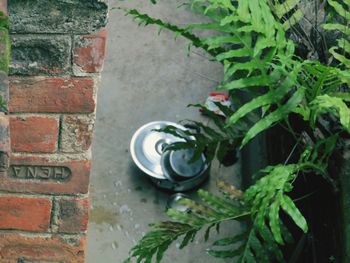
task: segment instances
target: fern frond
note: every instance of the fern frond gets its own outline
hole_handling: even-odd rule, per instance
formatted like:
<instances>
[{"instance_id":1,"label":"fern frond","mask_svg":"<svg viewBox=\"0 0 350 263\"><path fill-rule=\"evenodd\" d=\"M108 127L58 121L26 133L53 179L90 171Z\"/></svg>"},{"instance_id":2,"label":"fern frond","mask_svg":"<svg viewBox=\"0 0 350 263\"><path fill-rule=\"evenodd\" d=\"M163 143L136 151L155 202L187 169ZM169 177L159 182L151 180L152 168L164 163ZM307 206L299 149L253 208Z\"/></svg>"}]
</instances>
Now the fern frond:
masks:
<instances>
[{"instance_id":1,"label":"fern frond","mask_svg":"<svg viewBox=\"0 0 350 263\"><path fill-rule=\"evenodd\" d=\"M181 122L187 129L186 131L170 125L156 131L165 132L181 139L182 141L172 143L166 147L166 151L173 151L185 149L194 149L193 155L190 161L191 162L198 160L204 153L209 164L215 158L221 163L225 164L225 160L229 152L233 154L243 136L243 128L238 125L234 127L226 127L224 118L216 114L207 109L205 106L198 104L196 105L189 105L191 106L198 107L213 123L213 125L206 125L200 122L190 120L186 120ZM228 107L217 103L218 107L229 115L232 114L232 110Z\"/></svg>"},{"instance_id":2,"label":"fern frond","mask_svg":"<svg viewBox=\"0 0 350 263\"><path fill-rule=\"evenodd\" d=\"M204 49L206 51L213 56L217 56L217 52L204 43L203 43L199 37L192 33L191 32L190 28L182 28L172 24L164 22L162 20L150 17L149 15L142 13L135 9L132 9L128 10L124 10L126 14L131 16L138 21L140 25L145 25L143 26L152 25L157 25L162 29L164 28L169 30L173 32L178 35L180 35L191 41L192 45L196 47Z\"/></svg>"},{"instance_id":3,"label":"fern frond","mask_svg":"<svg viewBox=\"0 0 350 263\"><path fill-rule=\"evenodd\" d=\"M208 236L210 228L224 221L231 220L236 220L244 218L250 213L238 204L233 203L229 203L224 199L213 195L203 190L199 190L198 193L204 203L203 205L192 200L183 198L179 200L179 204L186 206L190 209L191 213L170 209L167 211L167 215L175 221L170 221L153 224L150 226L154 229L145 235L139 242L138 244L131 249L130 258L136 258L138 262L150 263L154 261L159 263L163 257L165 251L173 242L181 237L183 238L181 243L180 248L184 247L194 240L199 230L207 226L208 228L205 235Z\"/></svg>"},{"instance_id":4,"label":"fern frond","mask_svg":"<svg viewBox=\"0 0 350 263\"><path fill-rule=\"evenodd\" d=\"M346 131L350 132L350 109L346 103L345 104L344 100L338 97L332 97L326 94L325 95L321 95L315 98L315 100L311 103L311 107L314 111L315 113L312 122L315 123L317 118L321 115L326 113L330 113L334 115L339 118L340 123Z\"/></svg>"},{"instance_id":5,"label":"fern frond","mask_svg":"<svg viewBox=\"0 0 350 263\"><path fill-rule=\"evenodd\" d=\"M304 16L303 12L302 11L299 7L301 0L270 0L270 5L273 12L280 20L282 22L284 30L288 30L291 28L296 24L300 22L300 21Z\"/></svg>"},{"instance_id":6,"label":"fern frond","mask_svg":"<svg viewBox=\"0 0 350 263\"><path fill-rule=\"evenodd\" d=\"M284 262L282 252L278 245L274 240L273 236L269 228L265 227L258 230L254 226L250 226L248 231L242 233L233 237L230 237L218 240L214 242L211 248L207 250L208 254L220 258L232 258L239 257L237 262L242 263L268 263L275 259L276 259L280 262Z\"/></svg>"},{"instance_id":7,"label":"fern frond","mask_svg":"<svg viewBox=\"0 0 350 263\"><path fill-rule=\"evenodd\" d=\"M248 132L246 134L241 144L241 148L245 145L258 134L267 129L271 127L278 122L286 118L302 101L304 97L304 90L302 89L298 89L293 95L283 106L281 106L276 110L269 114L252 126Z\"/></svg>"},{"instance_id":8,"label":"fern frond","mask_svg":"<svg viewBox=\"0 0 350 263\"><path fill-rule=\"evenodd\" d=\"M288 165L280 165L266 168L263 172L267 174L259 180L245 192L244 197L245 202L252 207L251 211L254 218L256 218L257 227L260 229L266 226L266 219L268 222L275 241L280 244L284 244L280 218L280 210L282 210L291 217L297 226L305 232L309 231L308 230L307 224L305 219L293 202L286 194L292 190L292 181L295 180L297 173L300 168L299 164L292 164Z\"/></svg>"},{"instance_id":9,"label":"fern frond","mask_svg":"<svg viewBox=\"0 0 350 263\"><path fill-rule=\"evenodd\" d=\"M350 22L350 5L349 1L345 1L343 0L339 1L331 0L327 0L328 4L334 9L336 13L344 19L344 24L338 23L327 23L323 25L323 29L331 31L337 31L341 32L345 37L337 40L337 46L332 47L328 50L333 56L337 60L347 68L350 68L350 60L347 58L350 52L350 42L349 44L350 30L349 26Z\"/></svg>"},{"instance_id":10,"label":"fern frond","mask_svg":"<svg viewBox=\"0 0 350 263\"><path fill-rule=\"evenodd\" d=\"M325 66L320 63L316 61L305 61L303 64L303 69L302 74L300 77L301 81L306 88L306 99L310 102L320 95L328 93L333 92L339 88L344 83L347 81L342 77L342 71L338 68L333 67L329 66Z\"/></svg>"}]
</instances>

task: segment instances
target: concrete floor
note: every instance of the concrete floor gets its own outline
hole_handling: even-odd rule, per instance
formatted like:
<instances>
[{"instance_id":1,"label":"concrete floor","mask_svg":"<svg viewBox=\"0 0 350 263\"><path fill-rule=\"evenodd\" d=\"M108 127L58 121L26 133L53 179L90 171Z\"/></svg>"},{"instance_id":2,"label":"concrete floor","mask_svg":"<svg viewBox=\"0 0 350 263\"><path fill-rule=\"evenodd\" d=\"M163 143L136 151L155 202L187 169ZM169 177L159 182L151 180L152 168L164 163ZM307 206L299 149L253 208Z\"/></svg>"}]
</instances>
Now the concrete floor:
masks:
<instances>
[{"instance_id":1,"label":"concrete floor","mask_svg":"<svg viewBox=\"0 0 350 263\"><path fill-rule=\"evenodd\" d=\"M93 170L91 180L91 202L90 223L88 233L88 263L121 263L128 255L130 248L149 230L148 223L166 219L164 215L165 204L170 194L156 189L134 165L129 152L129 145L132 135L139 127L148 122L158 120L178 121L186 118L197 119L202 118L197 110L185 108L190 103L203 102L209 90L213 89L217 81L222 78L222 66L208 61L200 50L194 50L188 58L186 48L187 41L179 37L175 43L172 33L164 31L159 37L156 27L140 27L122 12L118 10L111 10L108 28L108 41L106 61L98 97L97 119L93 150ZM126 2L116 1L111 5L136 8L179 24L198 21L202 18L196 16L188 10L175 8L182 1L164 0L158 5L153 6L146 1L129 0ZM205 254L205 249L211 243L203 244L203 235L199 235L195 243L180 251L176 244L168 250L163 263L185 263L196 262L209 263L226 261L213 258ZM227 168L213 164L211 178L202 188L215 190L215 179L220 177L239 186L240 164ZM221 234L226 236L239 230L239 224L231 223L224 226Z\"/></svg>"}]
</instances>

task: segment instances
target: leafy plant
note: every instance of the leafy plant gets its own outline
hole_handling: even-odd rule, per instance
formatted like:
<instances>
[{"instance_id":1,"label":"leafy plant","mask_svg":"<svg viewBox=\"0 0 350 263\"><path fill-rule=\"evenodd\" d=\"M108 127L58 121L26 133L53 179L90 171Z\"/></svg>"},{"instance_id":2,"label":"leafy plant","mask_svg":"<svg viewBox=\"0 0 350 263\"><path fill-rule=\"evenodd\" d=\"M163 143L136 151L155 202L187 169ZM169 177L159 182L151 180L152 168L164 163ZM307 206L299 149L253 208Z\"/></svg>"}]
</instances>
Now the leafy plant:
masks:
<instances>
[{"instance_id":1,"label":"leafy plant","mask_svg":"<svg viewBox=\"0 0 350 263\"><path fill-rule=\"evenodd\" d=\"M350 52L350 44L348 40L350 33L348 25L350 21L350 17L349 13L350 3L347 1L343 1L339 2L332 0L328 0L328 2L334 9L337 14L343 18L345 24L339 23L325 23L323 26L324 29L334 31L339 31L343 34L343 38L337 39L337 45L330 48L329 52L333 55L333 57L337 60L347 68L350 68L350 59L346 58L346 54Z\"/></svg>"},{"instance_id":2,"label":"leafy plant","mask_svg":"<svg viewBox=\"0 0 350 263\"><path fill-rule=\"evenodd\" d=\"M3 49L1 50L0 51L0 71L5 71L3 72L8 73L9 64L10 60L10 40L8 30L8 26L9 26L8 22L8 18L4 13L0 11L0 42ZM0 95L0 112L7 112L7 102Z\"/></svg>"},{"instance_id":3,"label":"leafy plant","mask_svg":"<svg viewBox=\"0 0 350 263\"><path fill-rule=\"evenodd\" d=\"M189 161L195 161L203 154L205 154L207 163L211 163L216 158L221 163L225 165L232 164L232 160L228 160L228 154L235 155L236 149L242 139L244 130L243 127L248 124L232 127L226 127L225 118L212 112L202 105L196 104L198 105L188 105L190 106L198 108L211 120L215 127L210 127L213 125L206 125L198 121L186 120L181 123L188 129L184 131L174 126L167 126L157 131L171 134L176 137L182 139L182 141L170 144L166 149L168 151L174 151L184 149L194 149L193 158ZM218 107L227 115L230 115L234 112L228 107L217 103Z\"/></svg>"},{"instance_id":4,"label":"leafy plant","mask_svg":"<svg viewBox=\"0 0 350 263\"><path fill-rule=\"evenodd\" d=\"M270 0L269 3L272 10L275 15L279 19L282 24L284 29L287 30L291 29L294 25L295 25L304 17L304 13L302 11L299 7L300 4L301 6L301 0L285 0L281 1L275 0Z\"/></svg>"},{"instance_id":5,"label":"leafy plant","mask_svg":"<svg viewBox=\"0 0 350 263\"><path fill-rule=\"evenodd\" d=\"M8 18L4 13L0 11L0 40L3 44L3 50L1 50L0 55L0 70L1 70L7 73L8 71L9 64L10 58L10 40L8 30Z\"/></svg>"},{"instance_id":6,"label":"leafy plant","mask_svg":"<svg viewBox=\"0 0 350 263\"><path fill-rule=\"evenodd\" d=\"M188 39L193 46L203 49L224 66L224 79L217 89L228 91L232 97L237 95L237 91L244 91L250 99L247 103L240 103L235 111L221 107L227 117L226 121L214 115L202 106L196 105L206 111L215 124L214 128L198 122L189 122L195 129L184 131L171 127L161 129L185 140L171 145L168 150L195 148L194 160L205 152L210 162L216 157L221 161L227 150L222 148L226 144L243 147L259 134L277 125L285 127L295 139L295 148L286 159L286 163L267 167L260 172L260 179L246 190L241 198L226 192L226 196L233 197L233 202L220 198L202 190L197 193L203 201L202 205L186 198L180 203L187 206L191 212L181 212L170 209L167 213L174 221L153 224L154 230L150 232L131 250L130 259L136 257L138 262L152 262L154 255L156 262L160 262L165 251L174 240L183 237L181 248L187 245L203 227L207 227L205 239L209 236L210 229L227 220L244 220L247 225L247 231L241 234L216 241L208 251L210 255L221 258L237 256L238 262L271 262L274 258L283 263L284 259L281 246L293 239L284 218L289 217L302 232L308 232L308 225L296 203L290 196L295 181L300 174L314 173L320 175L336 189L337 184L328 173L329 159L337 146L338 140L341 134L350 132L350 115L348 86L350 82L349 59L350 47L348 26L350 22L350 2L329 0L326 9L331 8L333 14L327 16L327 22L321 27L327 31L338 31L343 35L330 50L322 50L331 58L326 62L310 58L311 49L305 56L298 56L298 42L293 42L293 32L299 34L298 29L303 20L309 19L303 14L301 0L193 0L186 4L195 11L209 18L210 22L189 25L183 28L151 17L136 10L126 10L127 14L133 17L143 25L156 24ZM296 116L302 124L302 130L291 122L291 116ZM299 162L289 163L292 154L300 154ZM195 33L199 30L208 31L209 37L201 37ZM339 24L332 22L335 14L341 17ZM318 31L318 23L312 26ZM252 116L259 117L251 122Z\"/></svg>"},{"instance_id":7,"label":"leafy plant","mask_svg":"<svg viewBox=\"0 0 350 263\"><path fill-rule=\"evenodd\" d=\"M0 95L0 112L7 112L7 103Z\"/></svg>"},{"instance_id":8,"label":"leafy plant","mask_svg":"<svg viewBox=\"0 0 350 263\"><path fill-rule=\"evenodd\" d=\"M205 240L208 240L211 228L218 228L221 223L228 220L247 221L248 230L236 236L217 240L208 251L210 255L221 258L237 257L239 262L270 262L274 258L283 260L283 255L279 246L294 239L280 218L280 210L282 210L293 219L296 224L306 233L308 229L306 220L287 193L293 189L292 182L296 177L299 171L307 167L307 163L300 163L283 166L268 167L261 172L266 174L242 195L242 192L224 182L220 182L220 187L226 196L226 200L203 190L198 190L198 195L204 204L200 204L190 199L181 199L178 203L189 208L190 213L171 209L167 210L167 215L175 221L171 221L152 224L153 230L145 235L141 240L131 251L131 257L136 257L139 262L152 262L153 257L160 263L165 251L171 243L179 238L183 238L180 248L184 247L195 238L199 230L206 227Z\"/></svg>"}]
</instances>

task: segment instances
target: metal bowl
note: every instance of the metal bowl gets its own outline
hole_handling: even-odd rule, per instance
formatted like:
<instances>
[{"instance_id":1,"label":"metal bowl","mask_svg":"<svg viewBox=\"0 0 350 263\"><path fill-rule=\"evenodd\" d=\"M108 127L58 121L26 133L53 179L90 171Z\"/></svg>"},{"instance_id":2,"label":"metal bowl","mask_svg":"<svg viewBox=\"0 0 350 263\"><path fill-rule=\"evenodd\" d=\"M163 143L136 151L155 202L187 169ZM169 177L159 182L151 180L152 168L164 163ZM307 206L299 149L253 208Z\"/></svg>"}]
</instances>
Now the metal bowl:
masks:
<instances>
[{"instance_id":1,"label":"metal bowl","mask_svg":"<svg viewBox=\"0 0 350 263\"><path fill-rule=\"evenodd\" d=\"M157 187L168 190L176 191L177 192L186 191L195 187L204 181L208 176L208 165L204 164L200 171L197 166L195 176L189 176L188 171L180 170L182 169L181 165L174 167L173 162L177 160L177 154L172 153L172 163L170 163L169 155L171 155L171 151L164 152L165 147L173 142L184 141L184 140L167 133L157 132L156 130L170 125L186 131L186 128L176 123L165 121L156 121L144 125L137 130L133 136L130 145L130 150L132 158L138 168L148 175L153 183L155 183ZM175 174L173 179L168 174L164 175L164 167L165 163L173 167L173 171ZM180 176L181 180L177 180L176 175Z\"/></svg>"},{"instance_id":2,"label":"metal bowl","mask_svg":"<svg viewBox=\"0 0 350 263\"><path fill-rule=\"evenodd\" d=\"M144 125L137 130L133 136L131 140L130 146L130 150L132 158L136 165L144 172L150 176L159 179L165 179L162 170L160 162L163 151L165 146L174 142L183 140L170 134L154 131L163 127L171 125L184 130L187 128L172 122L162 121L156 121Z\"/></svg>"}]
</instances>

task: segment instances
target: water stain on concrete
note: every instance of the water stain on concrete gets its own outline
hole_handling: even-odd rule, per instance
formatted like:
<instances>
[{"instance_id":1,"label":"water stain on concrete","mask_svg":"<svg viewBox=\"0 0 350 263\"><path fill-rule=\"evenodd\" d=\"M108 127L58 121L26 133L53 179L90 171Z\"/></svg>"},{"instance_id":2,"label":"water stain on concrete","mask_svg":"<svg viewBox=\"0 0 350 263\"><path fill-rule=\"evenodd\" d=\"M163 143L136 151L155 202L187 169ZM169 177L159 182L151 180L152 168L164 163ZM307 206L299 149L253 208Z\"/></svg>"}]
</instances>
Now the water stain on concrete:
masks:
<instances>
[{"instance_id":1,"label":"water stain on concrete","mask_svg":"<svg viewBox=\"0 0 350 263\"><path fill-rule=\"evenodd\" d=\"M117 225L117 224L119 220L119 216L118 212L113 212L101 206L97 206L90 210L90 222L100 225L104 224L108 224L113 226Z\"/></svg>"}]
</instances>

